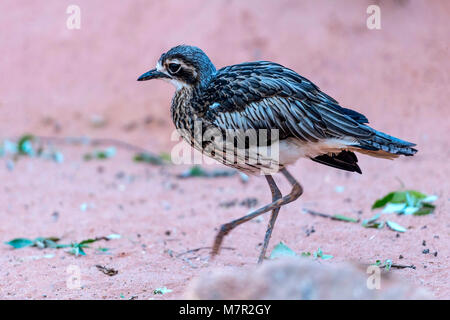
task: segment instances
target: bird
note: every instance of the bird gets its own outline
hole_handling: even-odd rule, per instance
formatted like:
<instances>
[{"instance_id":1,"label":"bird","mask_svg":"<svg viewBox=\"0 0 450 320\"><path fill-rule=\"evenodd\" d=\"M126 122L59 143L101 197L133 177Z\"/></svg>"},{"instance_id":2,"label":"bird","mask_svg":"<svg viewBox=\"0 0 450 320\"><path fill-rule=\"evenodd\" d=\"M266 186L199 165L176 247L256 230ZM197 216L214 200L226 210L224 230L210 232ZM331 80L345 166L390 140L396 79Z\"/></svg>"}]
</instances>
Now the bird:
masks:
<instances>
[{"instance_id":1,"label":"bird","mask_svg":"<svg viewBox=\"0 0 450 320\"><path fill-rule=\"evenodd\" d=\"M178 45L163 53L157 61L155 68L141 75L137 81L161 79L169 82L175 86L175 93L172 99L170 111L174 125L184 140L194 148L223 164L251 175L264 175L272 195L272 202L239 218L221 226L215 238L211 253L212 258L219 253L224 237L239 225L265 213L271 214L257 263L264 261L273 229L281 207L298 199L303 194L303 187L286 168L300 158L304 158L345 171L362 173L355 152L379 158L394 159L401 155L412 156L416 153L415 144L376 130L369 126L367 117L356 111L342 106L333 98L322 91L311 81L279 63L267 61L246 62L217 69L206 54L198 47L187 45ZM283 196L273 177L279 173L285 177L292 188L289 194Z\"/></svg>"}]
</instances>

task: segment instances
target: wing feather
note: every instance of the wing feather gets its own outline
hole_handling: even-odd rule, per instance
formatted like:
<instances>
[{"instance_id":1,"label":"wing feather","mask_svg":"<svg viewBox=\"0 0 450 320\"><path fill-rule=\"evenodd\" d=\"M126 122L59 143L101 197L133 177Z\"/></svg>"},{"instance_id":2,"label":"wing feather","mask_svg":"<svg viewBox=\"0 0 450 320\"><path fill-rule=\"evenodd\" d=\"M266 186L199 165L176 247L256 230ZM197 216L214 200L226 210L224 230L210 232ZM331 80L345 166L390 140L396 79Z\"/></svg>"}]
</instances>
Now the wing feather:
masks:
<instances>
[{"instance_id":1,"label":"wing feather","mask_svg":"<svg viewBox=\"0 0 450 320\"><path fill-rule=\"evenodd\" d=\"M203 108L207 119L223 129L280 129L280 139L292 137L311 142L329 138L351 138L355 140L369 139L375 135L374 130L367 126L363 125L367 120L363 115L349 109L342 108L337 101L321 91L315 84L291 70L275 63L262 61L230 66L219 70L216 76L205 90L194 100L199 109ZM209 108L212 104L215 108Z\"/></svg>"}]
</instances>

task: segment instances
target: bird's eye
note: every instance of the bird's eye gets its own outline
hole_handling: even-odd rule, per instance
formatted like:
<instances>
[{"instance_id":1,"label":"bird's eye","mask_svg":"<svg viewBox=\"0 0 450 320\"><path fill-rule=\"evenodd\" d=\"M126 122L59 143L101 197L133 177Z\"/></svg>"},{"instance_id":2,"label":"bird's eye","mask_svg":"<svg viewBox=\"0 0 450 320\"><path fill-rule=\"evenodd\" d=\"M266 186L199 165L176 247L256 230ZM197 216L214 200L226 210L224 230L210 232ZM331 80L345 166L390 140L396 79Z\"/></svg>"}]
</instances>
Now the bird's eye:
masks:
<instances>
[{"instance_id":1,"label":"bird's eye","mask_svg":"<svg viewBox=\"0 0 450 320\"><path fill-rule=\"evenodd\" d=\"M177 63L171 63L168 65L168 69L171 74L175 74L176 73L181 69L181 65Z\"/></svg>"}]
</instances>

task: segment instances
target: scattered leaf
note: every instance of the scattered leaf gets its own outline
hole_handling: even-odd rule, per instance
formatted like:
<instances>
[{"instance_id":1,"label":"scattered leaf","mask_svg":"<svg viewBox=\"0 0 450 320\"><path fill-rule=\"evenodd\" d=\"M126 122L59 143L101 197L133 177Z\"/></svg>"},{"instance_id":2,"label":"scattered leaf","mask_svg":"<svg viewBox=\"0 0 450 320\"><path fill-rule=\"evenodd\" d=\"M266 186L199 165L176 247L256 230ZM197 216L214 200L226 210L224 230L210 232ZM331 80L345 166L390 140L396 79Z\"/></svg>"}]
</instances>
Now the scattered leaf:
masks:
<instances>
[{"instance_id":1,"label":"scattered leaf","mask_svg":"<svg viewBox=\"0 0 450 320\"><path fill-rule=\"evenodd\" d=\"M336 214L332 216L333 218L333 219L349 222L359 222L359 220L354 218L348 217L343 215L337 214Z\"/></svg>"},{"instance_id":2,"label":"scattered leaf","mask_svg":"<svg viewBox=\"0 0 450 320\"><path fill-rule=\"evenodd\" d=\"M34 138L34 136L30 134L25 134L19 139L18 146L18 153L22 155L33 155L34 153L32 145L32 142Z\"/></svg>"},{"instance_id":3,"label":"scattered leaf","mask_svg":"<svg viewBox=\"0 0 450 320\"><path fill-rule=\"evenodd\" d=\"M390 259L386 259L384 263L382 265L381 260L376 260L376 261L373 265L385 268L385 270L389 271L392 267L403 268L415 268L413 265L409 266L398 265L394 265L392 261Z\"/></svg>"},{"instance_id":4,"label":"scattered leaf","mask_svg":"<svg viewBox=\"0 0 450 320\"><path fill-rule=\"evenodd\" d=\"M384 208L382 212L385 213L402 213L406 207L408 205L405 203L388 203Z\"/></svg>"},{"instance_id":5,"label":"scattered leaf","mask_svg":"<svg viewBox=\"0 0 450 320\"><path fill-rule=\"evenodd\" d=\"M185 171L181 174L178 176L181 178L194 177L207 176L207 175L206 171L199 166L194 166L189 169Z\"/></svg>"},{"instance_id":6,"label":"scattered leaf","mask_svg":"<svg viewBox=\"0 0 450 320\"><path fill-rule=\"evenodd\" d=\"M239 172L239 174L240 178L243 183L247 183L249 180L249 176L242 172Z\"/></svg>"},{"instance_id":7,"label":"scattered leaf","mask_svg":"<svg viewBox=\"0 0 450 320\"><path fill-rule=\"evenodd\" d=\"M153 294L158 295L156 294L164 295L164 294L172 292L174 290L169 289L165 287L160 287L162 288L158 288L153 291Z\"/></svg>"},{"instance_id":8,"label":"scattered leaf","mask_svg":"<svg viewBox=\"0 0 450 320\"><path fill-rule=\"evenodd\" d=\"M234 176L237 172L236 170L216 170L208 171L204 169L200 166L196 165L185 171L177 176L179 178L200 177L209 177L211 178L220 177Z\"/></svg>"},{"instance_id":9,"label":"scattered leaf","mask_svg":"<svg viewBox=\"0 0 450 320\"><path fill-rule=\"evenodd\" d=\"M412 190L408 190L404 191L400 191L392 192L380 199L379 199L373 204L372 209L383 208L383 213L391 213L415 215L424 215L432 213L435 207L435 206L429 203L436 201L438 197L434 195L427 195L418 191Z\"/></svg>"},{"instance_id":10,"label":"scattered leaf","mask_svg":"<svg viewBox=\"0 0 450 320\"><path fill-rule=\"evenodd\" d=\"M162 152L164 153L162 153L158 156L164 161L169 163L173 160L171 160L171 155L168 153Z\"/></svg>"},{"instance_id":11,"label":"scattered leaf","mask_svg":"<svg viewBox=\"0 0 450 320\"><path fill-rule=\"evenodd\" d=\"M384 222L380 221L376 221L380 218L381 214L377 214L371 218L364 220L363 219L362 225L363 227L368 228L375 228L379 229L383 228L384 224Z\"/></svg>"},{"instance_id":12,"label":"scattered leaf","mask_svg":"<svg viewBox=\"0 0 450 320\"><path fill-rule=\"evenodd\" d=\"M333 256L332 255L324 254L323 253L321 249L319 247L317 251L313 253L314 258L320 258L324 260L327 260L333 258Z\"/></svg>"},{"instance_id":13,"label":"scattered leaf","mask_svg":"<svg viewBox=\"0 0 450 320\"><path fill-rule=\"evenodd\" d=\"M403 227L396 223L392 221L388 221L390 220L386 221L386 224L391 230L399 232L406 232L406 228Z\"/></svg>"},{"instance_id":14,"label":"scattered leaf","mask_svg":"<svg viewBox=\"0 0 450 320\"><path fill-rule=\"evenodd\" d=\"M303 257L310 257L312 254L309 252L302 252L301 255Z\"/></svg>"},{"instance_id":15,"label":"scattered leaf","mask_svg":"<svg viewBox=\"0 0 450 320\"><path fill-rule=\"evenodd\" d=\"M385 262L385 270L389 271L390 270L392 265L392 261L389 259L388 258Z\"/></svg>"},{"instance_id":16,"label":"scattered leaf","mask_svg":"<svg viewBox=\"0 0 450 320\"><path fill-rule=\"evenodd\" d=\"M105 237L109 240L118 239L122 238L121 237L121 235L119 234L111 234Z\"/></svg>"},{"instance_id":17,"label":"scattered leaf","mask_svg":"<svg viewBox=\"0 0 450 320\"><path fill-rule=\"evenodd\" d=\"M422 207L420 208L416 211L413 214L417 216L427 215L433 212L435 208L435 206L431 204L427 203L422 203Z\"/></svg>"},{"instance_id":18,"label":"scattered leaf","mask_svg":"<svg viewBox=\"0 0 450 320\"><path fill-rule=\"evenodd\" d=\"M420 201L424 202L422 203L427 203L436 201L438 198L438 196L434 195L430 195Z\"/></svg>"},{"instance_id":19,"label":"scattered leaf","mask_svg":"<svg viewBox=\"0 0 450 320\"><path fill-rule=\"evenodd\" d=\"M17 238L5 243L12 246L16 249L24 248L30 246L37 247L41 249L46 248L57 248L60 246L55 242L59 241L59 238L53 237L46 238L42 237L37 238L33 240L24 238Z\"/></svg>"},{"instance_id":20,"label":"scattered leaf","mask_svg":"<svg viewBox=\"0 0 450 320\"><path fill-rule=\"evenodd\" d=\"M296 256L296 253L290 248L285 244L282 242L281 242L277 244L272 251L270 257L270 259L274 259L285 256Z\"/></svg>"},{"instance_id":21,"label":"scattered leaf","mask_svg":"<svg viewBox=\"0 0 450 320\"><path fill-rule=\"evenodd\" d=\"M29 239L23 238L17 238L5 243L11 246L16 249L24 248L29 246L33 246L34 245L34 241Z\"/></svg>"},{"instance_id":22,"label":"scattered leaf","mask_svg":"<svg viewBox=\"0 0 450 320\"><path fill-rule=\"evenodd\" d=\"M165 160L162 156L160 156L148 153L144 152L146 153L139 153L134 156L133 160L136 162L142 162L151 164L156 165L160 165L164 164ZM170 156L169 154L169 158L170 160Z\"/></svg>"},{"instance_id":23,"label":"scattered leaf","mask_svg":"<svg viewBox=\"0 0 450 320\"><path fill-rule=\"evenodd\" d=\"M384 197L375 201L375 202L372 206L372 210L375 209L384 207L387 203L391 201L394 196L394 192L392 192L390 193Z\"/></svg>"},{"instance_id":24,"label":"scattered leaf","mask_svg":"<svg viewBox=\"0 0 450 320\"><path fill-rule=\"evenodd\" d=\"M93 159L98 159L102 160L111 158L115 156L116 154L116 148L114 147L108 147L107 149L101 150L93 151L95 152L85 154L83 158L84 158L85 161L89 161Z\"/></svg>"}]
</instances>

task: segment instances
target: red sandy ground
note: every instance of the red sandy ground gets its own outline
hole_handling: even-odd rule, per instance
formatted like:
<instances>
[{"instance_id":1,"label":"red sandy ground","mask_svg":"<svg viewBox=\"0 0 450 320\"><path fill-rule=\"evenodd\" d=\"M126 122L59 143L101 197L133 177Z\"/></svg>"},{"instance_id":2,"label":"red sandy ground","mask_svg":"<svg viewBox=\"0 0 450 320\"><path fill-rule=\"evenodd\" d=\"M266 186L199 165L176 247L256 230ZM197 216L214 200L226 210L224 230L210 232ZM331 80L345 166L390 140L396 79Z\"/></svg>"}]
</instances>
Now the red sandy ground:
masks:
<instances>
[{"instance_id":1,"label":"red sandy ground","mask_svg":"<svg viewBox=\"0 0 450 320\"><path fill-rule=\"evenodd\" d=\"M398 276L428 289L439 299L450 298L449 275L449 135L450 67L448 46L450 3L446 1L378 1L382 14L382 30L366 29L366 8L371 2L299 1L176 1L153 2L145 1L110 2L77 0L82 12L81 30L66 30L66 3L62 1L30 1L27 5L10 0L0 2L1 21L0 104L1 138L15 137L27 132L39 135L108 137L123 140L157 152L169 152L174 143L169 140L173 127L169 115L169 103L174 90L165 82L136 82L136 77L153 67L160 53L181 42L202 47L218 67L250 60L262 59L276 61L292 68L313 81L343 104L366 114L374 128L417 143L420 151L415 157L388 161L359 156L363 175L349 174L305 160L300 161L290 170L304 185L305 192L301 199L282 209L273 234L270 248L282 240L297 252L321 250L334 256L327 264L348 260L368 264L378 259L416 265L416 269L391 270ZM271 200L264 178L253 177L244 185L238 177L178 180L175 176L189 166L152 166L134 163L130 152L119 149L117 155L110 160L85 162L81 156L93 148L76 146L57 146L66 157L62 164L40 159L20 159L12 171L0 167L0 238L2 242L18 237L59 236L64 243L114 233L121 234L123 238L91 245L111 248L108 254L99 254L93 249L86 249L87 256L75 257L61 250L29 248L14 250L5 245L0 245L0 297L27 299L119 299L180 298L188 281L197 275L218 267L251 265L256 261L268 217L244 224L226 237L224 245L236 250L223 250L216 260L208 262L208 250L199 251L193 259L176 258L176 254L187 250L211 245L218 226L246 213L249 209L239 206L224 209L219 203L256 197L260 206ZM303 207L331 214L337 213L365 219L374 215L370 208L374 200L390 191L401 188L401 182L406 187L439 196L436 213L426 216L388 216L409 229L399 237L391 230L364 229L361 225L334 221L301 213ZM82 288L78 290L66 288L67 269L71 264L80 267ZM96 129L89 123L93 115L103 116L108 124ZM98 271L97 264L117 269L119 273L111 278ZM163 296L155 296L152 290L164 286L174 291ZM94 206L83 212L80 208L83 202ZM288 191L287 183L278 179L284 192ZM313 227L316 231L307 237L306 230ZM421 253L427 248L438 256ZM343 192L336 192L337 185L344 187Z\"/></svg>"}]
</instances>

